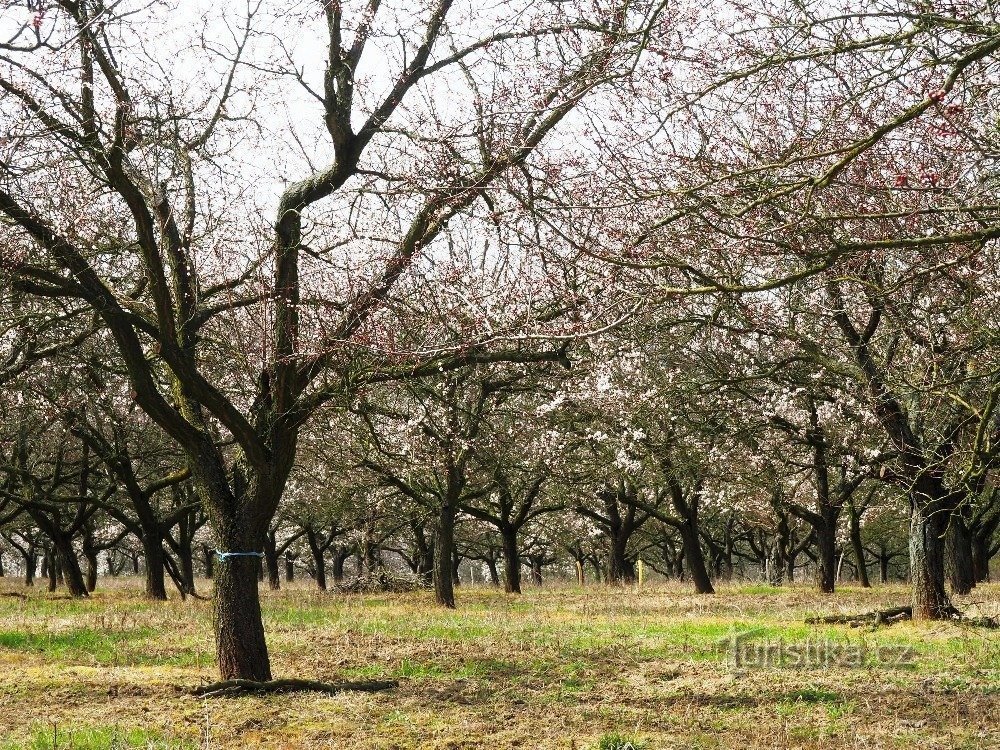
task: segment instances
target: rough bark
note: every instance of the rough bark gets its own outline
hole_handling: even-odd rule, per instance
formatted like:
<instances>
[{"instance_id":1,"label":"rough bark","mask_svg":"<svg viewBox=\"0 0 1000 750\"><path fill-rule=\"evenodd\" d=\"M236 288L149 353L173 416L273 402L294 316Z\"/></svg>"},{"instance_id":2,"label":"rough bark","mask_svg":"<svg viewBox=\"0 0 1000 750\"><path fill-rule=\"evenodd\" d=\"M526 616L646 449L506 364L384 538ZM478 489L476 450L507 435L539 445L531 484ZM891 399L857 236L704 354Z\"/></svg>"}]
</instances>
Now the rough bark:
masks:
<instances>
[{"instance_id":1,"label":"rough bark","mask_svg":"<svg viewBox=\"0 0 1000 750\"><path fill-rule=\"evenodd\" d=\"M219 670L224 680L237 678L268 682L272 678L260 608L257 570L259 565L258 557L240 556L220 560L216 570L213 609ZM236 551L243 544L234 544L230 546Z\"/></svg>"},{"instance_id":2,"label":"rough bark","mask_svg":"<svg viewBox=\"0 0 1000 750\"><path fill-rule=\"evenodd\" d=\"M948 517L933 505L921 502L912 502L909 541L911 581L913 589L913 619L942 619L950 616L953 609L945 588L945 534L947 529Z\"/></svg>"},{"instance_id":3,"label":"rough bark","mask_svg":"<svg viewBox=\"0 0 1000 750\"><path fill-rule=\"evenodd\" d=\"M438 521L435 537L433 582L435 591L435 598L438 604L451 608L455 607L453 567L454 539L454 530L456 514L456 507L444 501L439 508L438 515Z\"/></svg>"},{"instance_id":4,"label":"rough bark","mask_svg":"<svg viewBox=\"0 0 1000 750\"><path fill-rule=\"evenodd\" d=\"M964 595L970 593L976 584L973 556L972 535L960 510L951 515L946 536L947 569L952 591L957 594Z\"/></svg>"},{"instance_id":5,"label":"rough bark","mask_svg":"<svg viewBox=\"0 0 1000 750\"><path fill-rule=\"evenodd\" d=\"M681 525L679 530L682 538L684 553L684 557L687 561L687 566L698 594L711 594L715 593L709 574L699 539L697 527L688 522Z\"/></svg>"},{"instance_id":6,"label":"rough bark","mask_svg":"<svg viewBox=\"0 0 1000 750\"><path fill-rule=\"evenodd\" d=\"M504 563L504 588L507 593L521 594L521 564L517 542L516 530L509 528L502 530L502 540Z\"/></svg>"},{"instance_id":7,"label":"rough bark","mask_svg":"<svg viewBox=\"0 0 1000 750\"><path fill-rule=\"evenodd\" d=\"M158 529L143 529L142 544L145 563L145 597L154 600L167 600L165 584L165 568L163 544L163 540Z\"/></svg>"}]
</instances>

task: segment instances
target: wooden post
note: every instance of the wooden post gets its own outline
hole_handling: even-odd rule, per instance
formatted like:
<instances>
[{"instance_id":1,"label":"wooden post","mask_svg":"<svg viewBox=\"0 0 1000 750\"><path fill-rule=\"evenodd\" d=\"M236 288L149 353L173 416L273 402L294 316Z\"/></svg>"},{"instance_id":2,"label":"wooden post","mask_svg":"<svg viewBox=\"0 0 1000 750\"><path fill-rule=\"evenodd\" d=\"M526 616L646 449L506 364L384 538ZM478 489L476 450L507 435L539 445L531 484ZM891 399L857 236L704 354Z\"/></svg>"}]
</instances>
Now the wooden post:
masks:
<instances>
[{"instance_id":1,"label":"wooden post","mask_svg":"<svg viewBox=\"0 0 1000 750\"><path fill-rule=\"evenodd\" d=\"M584 584L584 574L582 562L578 560L576 562L576 571L577 575L578 585L583 586Z\"/></svg>"},{"instance_id":2,"label":"wooden post","mask_svg":"<svg viewBox=\"0 0 1000 750\"><path fill-rule=\"evenodd\" d=\"M641 590L644 582L645 575L644 568L644 564L641 558L638 561L638 576L637 580L638 584L638 590L642 591Z\"/></svg>"}]
</instances>

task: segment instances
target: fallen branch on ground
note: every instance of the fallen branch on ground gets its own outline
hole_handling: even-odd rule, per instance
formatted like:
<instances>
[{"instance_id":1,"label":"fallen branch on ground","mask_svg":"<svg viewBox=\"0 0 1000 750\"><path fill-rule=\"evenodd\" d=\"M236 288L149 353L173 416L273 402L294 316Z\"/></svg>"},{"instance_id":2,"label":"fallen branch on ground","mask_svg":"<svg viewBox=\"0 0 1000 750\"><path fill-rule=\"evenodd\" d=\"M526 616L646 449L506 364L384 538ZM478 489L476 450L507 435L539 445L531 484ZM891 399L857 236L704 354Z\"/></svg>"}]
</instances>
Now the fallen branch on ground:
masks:
<instances>
[{"instance_id":1,"label":"fallen branch on ground","mask_svg":"<svg viewBox=\"0 0 1000 750\"><path fill-rule=\"evenodd\" d=\"M204 698L217 697L232 697L240 695L293 692L298 691L320 692L335 694L347 691L377 692L397 687L399 681L373 681L328 683L311 680L287 678L267 681L258 681L242 679L226 680L201 686L192 691L193 695Z\"/></svg>"},{"instance_id":2,"label":"fallen branch on ground","mask_svg":"<svg viewBox=\"0 0 1000 750\"><path fill-rule=\"evenodd\" d=\"M28 597L24 594L20 592L0 592L0 597L8 597L22 599L27 599Z\"/></svg>"},{"instance_id":3,"label":"fallen branch on ground","mask_svg":"<svg viewBox=\"0 0 1000 750\"><path fill-rule=\"evenodd\" d=\"M808 624L847 624L853 627L859 627L863 625L869 625L876 626L882 624L887 625L912 618L912 607L904 606L883 610L878 610L868 613L849 615L833 615L808 618L804 621Z\"/></svg>"},{"instance_id":4,"label":"fallen branch on ground","mask_svg":"<svg viewBox=\"0 0 1000 750\"><path fill-rule=\"evenodd\" d=\"M868 613L849 615L834 615L806 618L805 623L810 624L846 624L852 627L889 625L902 621L912 619L912 606L902 606L883 610L878 610ZM990 617L968 618L956 608L952 607L947 612L947 617L942 619L954 621L968 626L989 629L1000 629L1000 622Z\"/></svg>"}]
</instances>

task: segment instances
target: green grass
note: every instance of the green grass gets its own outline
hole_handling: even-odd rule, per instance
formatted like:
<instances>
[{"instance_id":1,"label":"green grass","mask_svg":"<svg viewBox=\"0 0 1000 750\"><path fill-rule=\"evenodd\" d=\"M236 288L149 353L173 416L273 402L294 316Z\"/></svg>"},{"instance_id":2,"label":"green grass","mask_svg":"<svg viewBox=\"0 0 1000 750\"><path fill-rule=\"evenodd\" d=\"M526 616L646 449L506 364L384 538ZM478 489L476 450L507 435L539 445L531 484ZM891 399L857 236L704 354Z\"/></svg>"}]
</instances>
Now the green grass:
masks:
<instances>
[{"instance_id":1,"label":"green grass","mask_svg":"<svg viewBox=\"0 0 1000 750\"><path fill-rule=\"evenodd\" d=\"M635 737L623 735L616 732L604 735L599 741L597 745L597 750L647 750L647 745Z\"/></svg>"},{"instance_id":2,"label":"green grass","mask_svg":"<svg viewBox=\"0 0 1000 750\"><path fill-rule=\"evenodd\" d=\"M55 724L49 727L36 727L25 741L0 743L0 750L190 750L198 746L187 740L167 740L158 732L139 729L122 729L114 727L102 727L65 730Z\"/></svg>"},{"instance_id":3,"label":"green grass","mask_svg":"<svg viewBox=\"0 0 1000 750\"><path fill-rule=\"evenodd\" d=\"M437 608L428 593L353 596L315 592L304 582L281 592L261 591L274 675L334 680L394 677L402 682L398 690L377 695L291 695L202 702L187 696L186 689L215 677L210 605L200 601L150 603L126 582L81 603L28 591L29 599L0 598L0 749L52 747L51 722L57 722L57 748L203 747L202 733L210 733L212 750L258 747L285 750L302 747L445 748L602 748L601 743L640 741L635 747L749 748L798 747L808 750L900 746L900 736L909 750L943 746L1000 746L1000 730L993 719L1000 710L1000 634L943 623L904 623L877 629L805 624L805 617L822 613L867 611L907 601L906 588L846 589L828 597L803 586L722 585L716 596L698 597L682 584L654 585L642 591L570 586L527 589L520 598L487 588L461 587L456 611ZM735 636L743 645L808 644L865 651L907 648L910 658L905 666L869 657L857 664L735 664L730 647ZM974 595L986 615L1000 611L1000 586L983 586Z\"/></svg>"}]
</instances>

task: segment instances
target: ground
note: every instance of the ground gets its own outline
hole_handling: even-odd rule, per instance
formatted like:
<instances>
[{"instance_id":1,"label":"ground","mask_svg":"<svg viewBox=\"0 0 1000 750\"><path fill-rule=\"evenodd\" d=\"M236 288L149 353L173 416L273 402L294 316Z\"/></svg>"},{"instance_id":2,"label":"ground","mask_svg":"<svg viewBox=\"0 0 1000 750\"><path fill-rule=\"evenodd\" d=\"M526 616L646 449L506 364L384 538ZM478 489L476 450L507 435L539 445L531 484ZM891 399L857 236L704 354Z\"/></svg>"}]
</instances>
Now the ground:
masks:
<instances>
[{"instance_id":1,"label":"ground","mask_svg":"<svg viewBox=\"0 0 1000 750\"><path fill-rule=\"evenodd\" d=\"M653 584L641 591L560 585L529 589L520 597L490 589L460 587L457 611L438 609L428 593L375 596L315 592L303 585L264 594L265 618L275 675L324 679L399 678L400 688L382 694L300 694L207 700L189 696L190 688L215 679L210 604L200 601L144 602L137 581L116 581L83 602L28 589L26 600L8 593L25 591L14 580L0 579L0 640L0 749L122 748L578 748L616 747L615 736L642 748L976 748L1000 746L1000 633L941 623L902 623L879 629L805 625L804 618L816 614L864 611L908 602L906 587L844 588L830 597L803 586L723 585L715 596L694 596L684 584ZM978 614L996 615L1000 607L1000 587L982 585L961 605Z\"/></svg>"}]
</instances>

